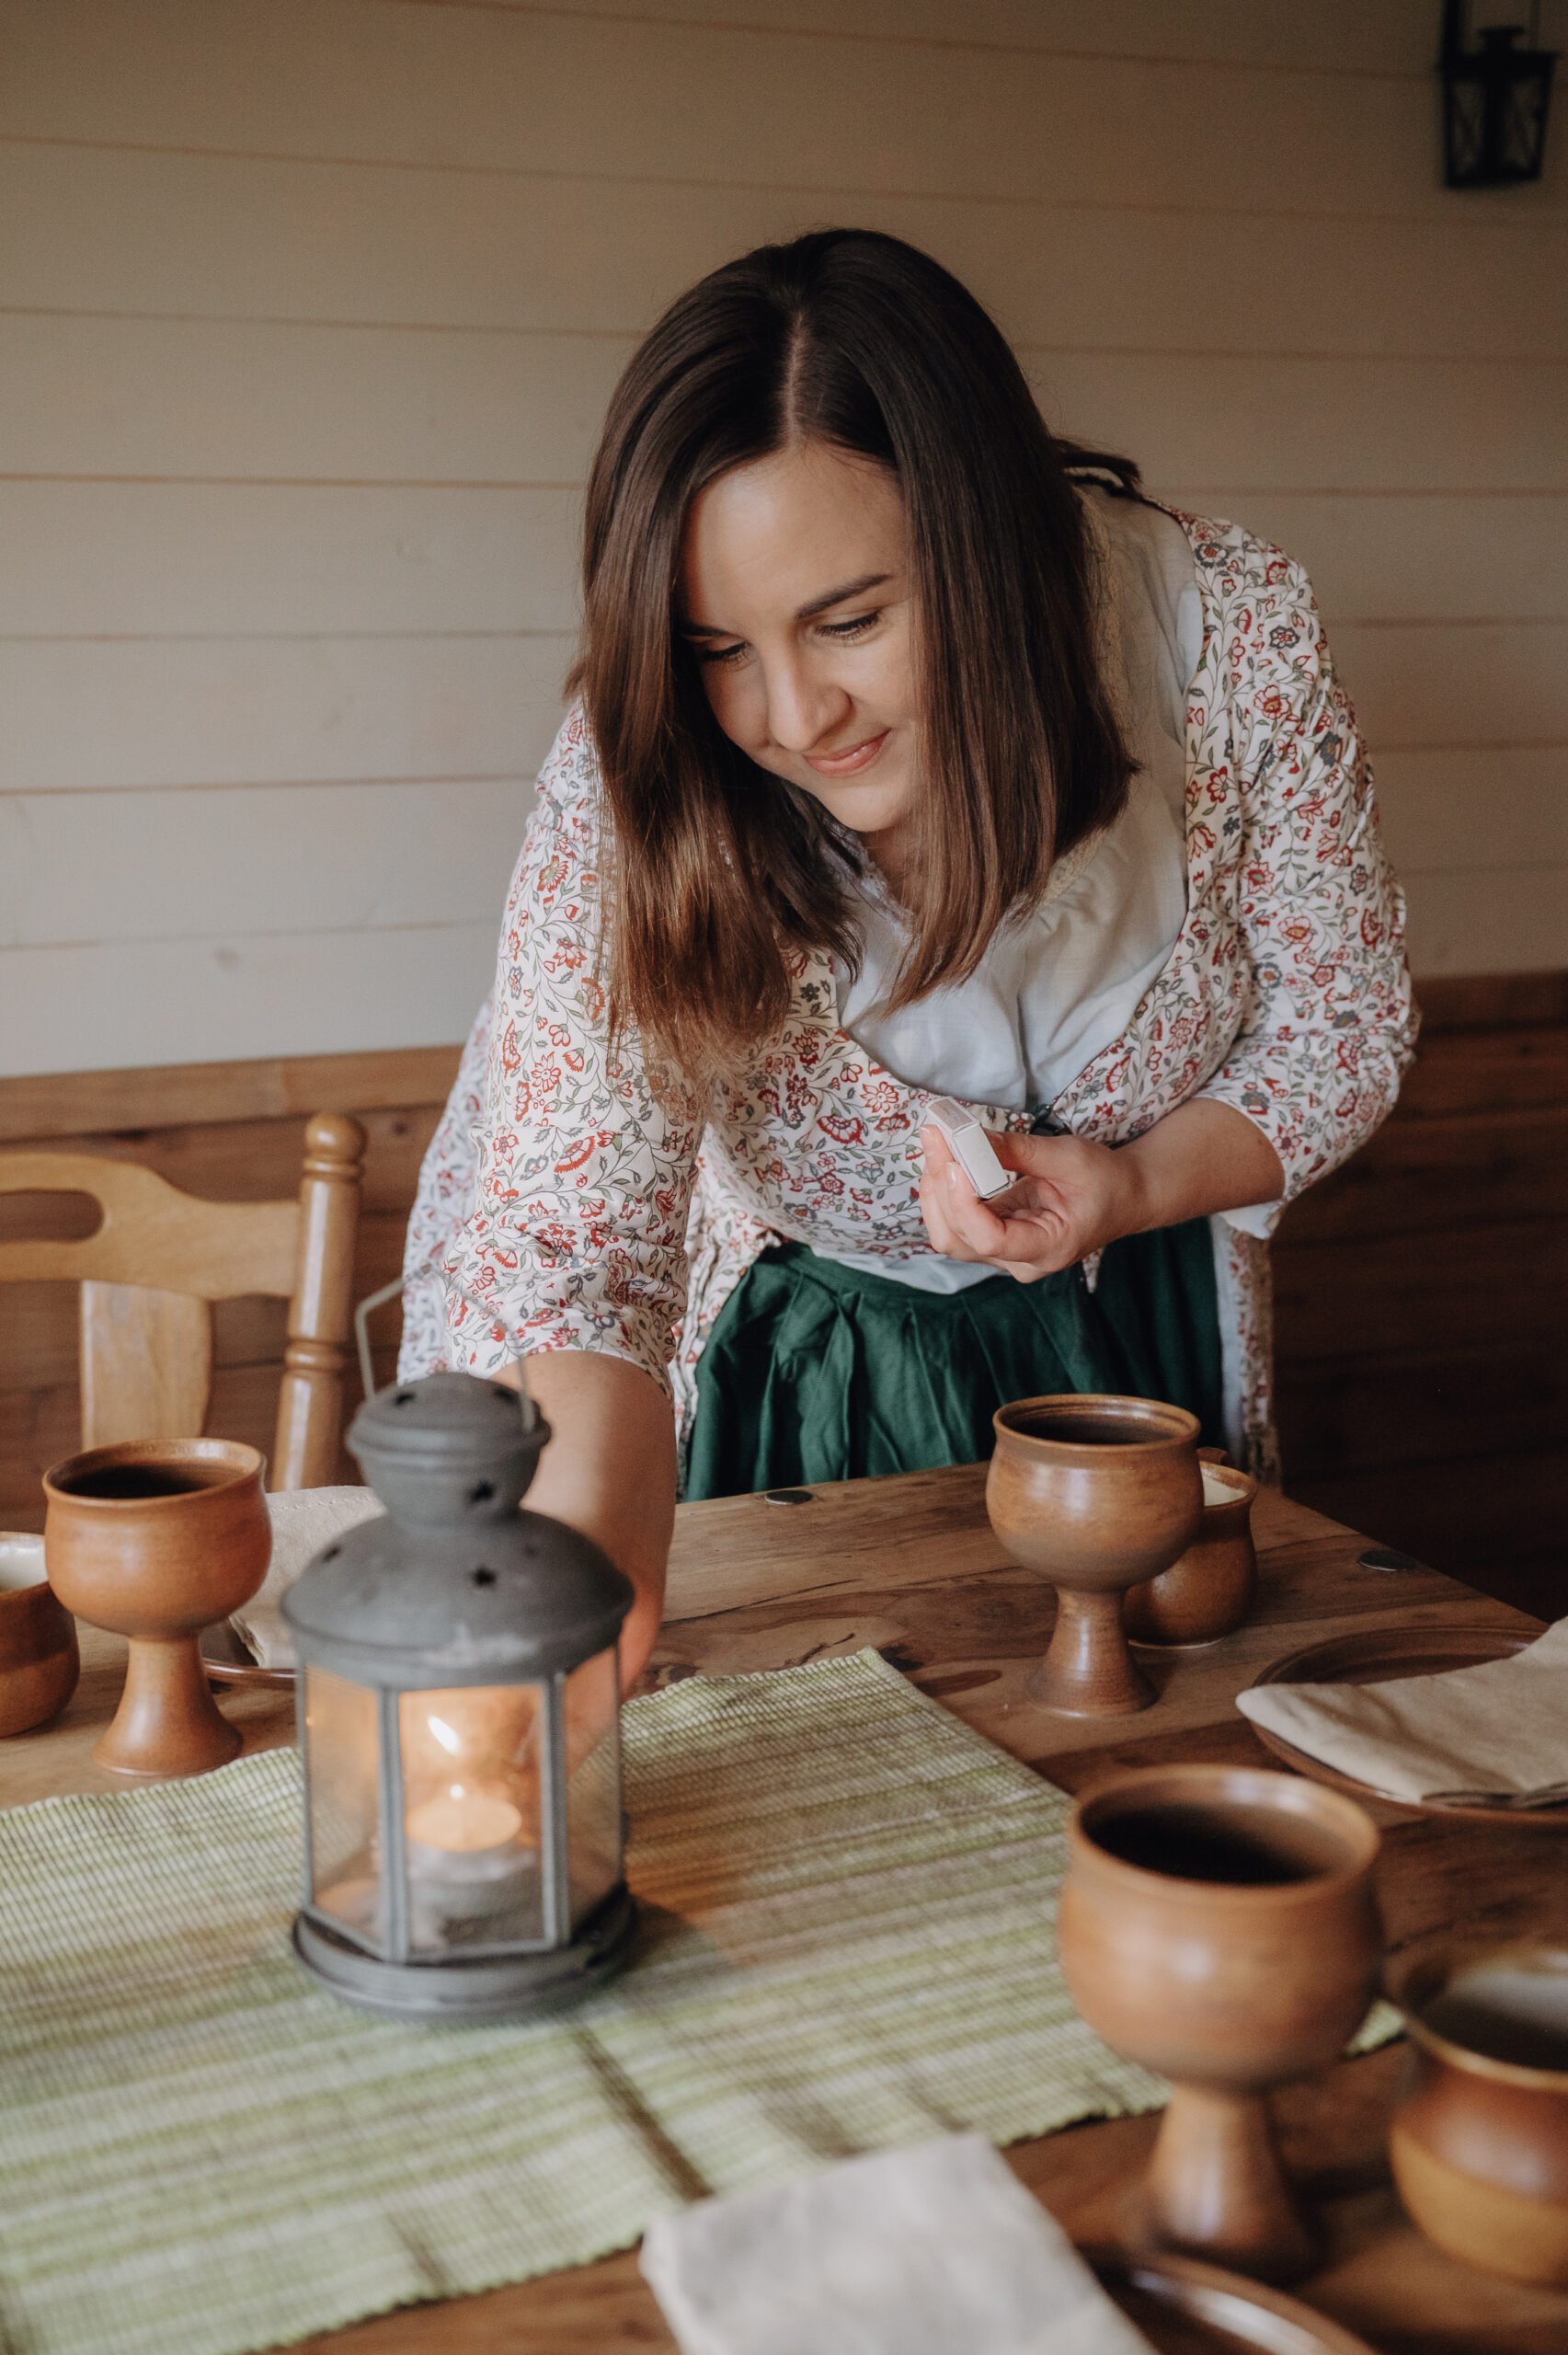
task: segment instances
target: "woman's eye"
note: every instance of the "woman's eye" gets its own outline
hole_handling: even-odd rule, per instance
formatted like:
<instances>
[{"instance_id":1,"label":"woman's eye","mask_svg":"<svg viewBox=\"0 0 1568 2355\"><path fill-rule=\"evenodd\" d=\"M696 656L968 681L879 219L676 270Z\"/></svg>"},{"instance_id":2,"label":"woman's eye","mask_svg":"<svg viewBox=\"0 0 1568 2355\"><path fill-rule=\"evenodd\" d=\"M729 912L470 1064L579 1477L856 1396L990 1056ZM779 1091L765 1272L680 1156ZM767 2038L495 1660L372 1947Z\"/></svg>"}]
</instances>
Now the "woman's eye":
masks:
<instances>
[{"instance_id":1,"label":"woman's eye","mask_svg":"<svg viewBox=\"0 0 1568 2355\"><path fill-rule=\"evenodd\" d=\"M726 646L713 647L698 641L694 649L700 662L706 664L733 664L747 650L745 642L738 642Z\"/></svg>"},{"instance_id":2,"label":"woman's eye","mask_svg":"<svg viewBox=\"0 0 1568 2355\"><path fill-rule=\"evenodd\" d=\"M853 640L865 634L882 617L879 609L842 622L823 625L823 634L841 641Z\"/></svg>"}]
</instances>

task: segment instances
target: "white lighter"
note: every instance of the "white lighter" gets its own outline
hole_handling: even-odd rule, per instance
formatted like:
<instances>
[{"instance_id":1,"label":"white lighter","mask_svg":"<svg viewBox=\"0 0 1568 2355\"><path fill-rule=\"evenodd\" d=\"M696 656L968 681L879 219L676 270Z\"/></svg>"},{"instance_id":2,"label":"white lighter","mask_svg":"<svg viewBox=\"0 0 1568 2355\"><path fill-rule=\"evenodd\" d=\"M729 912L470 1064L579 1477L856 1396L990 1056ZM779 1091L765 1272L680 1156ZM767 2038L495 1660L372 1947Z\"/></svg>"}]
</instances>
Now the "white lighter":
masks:
<instances>
[{"instance_id":1,"label":"white lighter","mask_svg":"<svg viewBox=\"0 0 1568 2355\"><path fill-rule=\"evenodd\" d=\"M992 1200L1015 1183L1015 1174L1005 1169L998 1159L989 1135L972 1113L951 1097L938 1097L930 1100L927 1118L936 1126L981 1200Z\"/></svg>"}]
</instances>

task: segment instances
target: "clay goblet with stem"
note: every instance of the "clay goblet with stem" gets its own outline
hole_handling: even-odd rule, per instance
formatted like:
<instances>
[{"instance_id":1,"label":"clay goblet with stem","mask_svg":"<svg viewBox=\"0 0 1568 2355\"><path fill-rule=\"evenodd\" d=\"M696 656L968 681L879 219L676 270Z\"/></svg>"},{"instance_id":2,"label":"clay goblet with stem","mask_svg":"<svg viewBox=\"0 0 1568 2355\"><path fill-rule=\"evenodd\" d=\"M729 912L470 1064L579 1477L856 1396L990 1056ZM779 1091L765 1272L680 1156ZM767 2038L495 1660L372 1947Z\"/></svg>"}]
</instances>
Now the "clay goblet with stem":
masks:
<instances>
[{"instance_id":1,"label":"clay goblet with stem","mask_svg":"<svg viewBox=\"0 0 1568 2355\"><path fill-rule=\"evenodd\" d=\"M1383 1940L1371 1877L1380 1841L1372 1821L1352 1800L1308 1780L1264 1770L1196 1765L1149 1768L1119 1777L1080 1803L1070 1830L1070 1866L1059 1916L1059 1954L1077 2009L1114 2050L1173 2081L1133 2237L1185 2251L1278 2284L1311 2270L1319 2244L1290 2194L1275 2152L1265 2093L1332 2064L1361 2022L1376 1989Z\"/></svg>"},{"instance_id":2,"label":"clay goblet with stem","mask_svg":"<svg viewBox=\"0 0 1568 2355\"><path fill-rule=\"evenodd\" d=\"M81 1619L130 1638L126 1684L117 1714L92 1753L101 1767L128 1775L175 1776L200 1774L234 1757L243 1739L214 1705L198 1649L199 1632L247 1602L262 1583L270 1556L270 1525L261 1486L264 1460L254 1448L213 1438L124 1442L86 1452L56 1465L46 1476L45 1549L51 1584L63 1604Z\"/></svg>"},{"instance_id":3,"label":"clay goblet with stem","mask_svg":"<svg viewBox=\"0 0 1568 2355\"><path fill-rule=\"evenodd\" d=\"M986 1507L994 1533L1015 1560L1048 1580L1058 1590L1058 1619L1047 1652L1025 1688L1030 1697L1053 1709L1082 1716L1118 1716L1146 1708L1156 1696L1129 1653L1121 1618L1124 1591L1169 1568L1197 1533L1204 1506L1196 1417L1177 1406L1133 1397L1068 1394L1039 1396L1005 1405L992 1418L997 1441L987 1480Z\"/></svg>"}]
</instances>

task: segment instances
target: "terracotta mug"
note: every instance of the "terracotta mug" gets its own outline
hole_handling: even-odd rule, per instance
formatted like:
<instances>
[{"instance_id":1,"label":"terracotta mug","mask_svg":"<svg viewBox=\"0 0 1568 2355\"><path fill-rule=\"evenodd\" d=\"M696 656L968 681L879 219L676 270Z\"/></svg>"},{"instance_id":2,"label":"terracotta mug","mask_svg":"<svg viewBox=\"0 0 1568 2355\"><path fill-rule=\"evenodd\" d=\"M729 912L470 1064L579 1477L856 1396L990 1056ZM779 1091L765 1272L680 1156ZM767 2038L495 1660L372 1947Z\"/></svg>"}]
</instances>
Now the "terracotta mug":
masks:
<instances>
[{"instance_id":1,"label":"terracotta mug","mask_svg":"<svg viewBox=\"0 0 1568 2355\"><path fill-rule=\"evenodd\" d=\"M164 1776L195 1775L225 1762L241 1748L242 1735L218 1712L198 1651L198 1632L244 1604L262 1583L270 1555L270 1525L262 1489L263 1459L256 1450L235 1442L201 1439L124 1442L74 1456L47 1473L45 1544L51 1581L63 1604L86 1622L127 1636L130 1650L125 1688L116 1717L93 1751L98 1764L119 1774Z\"/></svg>"},{"instance_id":2,"label":"terracotta mug","mask_svg":"<svg viewBox=\"0 0 1568 2355\"><path fill-rule=\"evenodd\" d=\"M1196 1765L1149 1768L1116 1778L1080 1803L1070 1827L1070 1863L1058 1922L1060 1963L1076 2008L1114 2050L1173 2081L1133 2237L1184 2250L1273 2282L1289 2281L1312 2269L1318 2241L1295 2204L1276 2160L1264 2093L1331 2064L1360 2024L1376 1988L1383 1942L1371 1877L1380 1841L1372 1821L1352 1800L1304 1778L1249 1768Z\"/></svg>"},{"instance_id":3,"label":"terracotta mug","mask_svg":"<svg viewBox=\"0 0 1568 2355\"><path fill-rule=\"evenodd\" d=\"M1390 2142L1393 2174L1406 2208L1426 2238L1467 2265L1524 2282L1568 2290L1568 1950L1528 1943L1408 1959L1392 1978L1391 1993L1406 2015L1410 2043Z\"/></svg>"},{"instance_id":4,"label":"terracotta mug","mask_svg":"<svg viewBox=\"0 0 1568 2355\"><path fill-rule=\"evenodd\" d=\"M47 1722L63 1709L75 1690L81 1668L75 1624L48 1583L43 1538L36 1534L0 1532L0 1736L13 1736Z\"/></svg>"},{"instance_id":5,"label":"terracotta mug","mask_svg":"<svg viewBox=\"0 0 1568 2355\"><path fill-rule=\"evenodd\" d=\"M1179 1648L1210 1643L1238 1629L1248 1617L1256 1591L1257 1561L1249 1519L1259 1484L1250 1476L1217 1459L1219 1450L1199 1450L1204 1508L1196 1537L1172 1567L1157 1578L1128 1589L1124 1603L1124 1626L1131 1641L1153 1648Z\"/></svg>"},{"instance_id":6,"label":"terracotta mug","mask_svg":"<svg viewBox=\"0 0 1568 2355\"><path fill-rule=\"evenodd\" d=\"M1066 1394L1023 1400L1002 1407L992 1419L997 1440L987 1480L986 1505L993 1531L1014 1559L1047 1579L1058 1590L1058 1616L1049 1648L1024 1689L1045 1706L1081 1716L1119 1716L1150 1706L1155 1693L1132 1660L1121 1623L1125 1590L1170 1568L1197 1533L1202 1510L1196 1417L1173 1404L1116 1396Z\"/></svg>"}]
</instances>

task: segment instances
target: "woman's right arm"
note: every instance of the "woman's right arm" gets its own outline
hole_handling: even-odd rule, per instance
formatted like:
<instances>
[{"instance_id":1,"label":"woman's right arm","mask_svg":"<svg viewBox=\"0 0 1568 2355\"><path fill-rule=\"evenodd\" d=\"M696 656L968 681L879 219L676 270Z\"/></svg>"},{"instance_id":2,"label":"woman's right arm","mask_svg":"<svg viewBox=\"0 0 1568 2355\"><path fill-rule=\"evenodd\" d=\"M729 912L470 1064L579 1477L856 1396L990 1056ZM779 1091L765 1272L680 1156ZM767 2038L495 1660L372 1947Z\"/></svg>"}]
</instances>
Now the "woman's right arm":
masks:
<instances>
[{"instance_id":1,"label":"woman's right arm","mask_svg":"<svg viewBox=\"0 0 1568 2355\"><path fill-rule=\"evenodd\" d=\"M647 1375L625 1361L596 1352L562 1350L502 1367L493 1378L530 1392L554 1432L525 1500L529 1509L550 1514L596 1541L634 1584L636 1598L623 1632L620 1648L623 1691L628 1689L646 1663L660 1625L676 1498L676 1457L673 1411L670 1400Z\"/></svg>"},{"instance_id":2,"label":"woman's right arm","mask_svg":"<svg viewBox=\"0 0 1568 2355\"><path fill-rule=\"evenodd\" d=\"M540 776L538 805L517 867L502 926L481 1116L473 1132L477 1162L473 1211L444 1253L448 1364L490 1379L525 1380L555 1430L529 1500L595 1536L639 1588L635 1626L647 1648L656 1628L674 1504L674 1442L668 1369L686 1297L685 1231L704 1110L694 1092L675 1082L656 1092L635 1038L609 1046L604 993L598 971L601 905L597 771L580 713L572 714Z\"/></svg>"}]
</instances>

